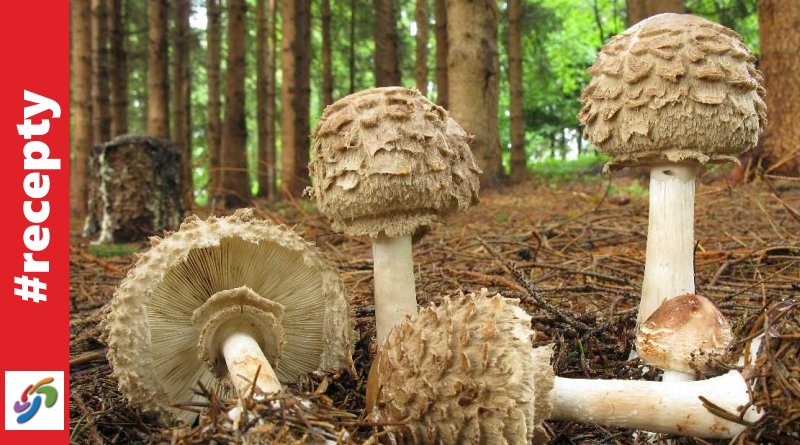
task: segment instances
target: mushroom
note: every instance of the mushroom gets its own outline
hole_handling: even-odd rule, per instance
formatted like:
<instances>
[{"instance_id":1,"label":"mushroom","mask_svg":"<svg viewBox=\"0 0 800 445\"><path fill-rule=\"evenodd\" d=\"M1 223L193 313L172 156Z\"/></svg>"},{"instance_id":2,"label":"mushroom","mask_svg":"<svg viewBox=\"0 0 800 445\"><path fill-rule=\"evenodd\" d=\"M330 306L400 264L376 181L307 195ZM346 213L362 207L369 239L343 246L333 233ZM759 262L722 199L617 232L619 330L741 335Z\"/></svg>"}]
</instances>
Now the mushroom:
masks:
<instances>
[{"instance_id":1,"label":"mushroom","mask_svg":"<svg viewBox=\"0 0 800 445\"><path fill-rule=\"evenodd\" d=\"M740 373L735 371L704 381L686 382L666 382L577 379L556 377L550 364L552 346L533 348L531 318L515 301L497 296L489 298L485 289L480 294L447 299L438 307L427 307L415 317L410 317L389 335L376 360L376 378L368 384L367 410L378 414L382 420L405 423L394 432L404 440L415 443L468 444L489 443L527 444L541 432L541 424L544 419L564 420L708 438L731 438L746 428L742 424L718 417L705 408L701 397L723 409L743 415L744 421L755 421L760 417L750 405L749 387Z\"/></svg>"},{"instance_id":2,"label":"mushroom","mask_svg":"<svg viewBox=\"0 0 800 445\"><path fill-rule=\"evenodd\" d=\"M412 235L455 210L465 209L478 201L479 169L468 145L471 138L448 114L446 110L431 102L418 91L399 87L372 88L344 97L326 108L319 120L312 149L313 159L308 167L314 184L308 190L309 196L316 199L320 211L331 219L333 229L351 236L367 236L371 237L374 263L375 305L378 344L382 343L388 332L408 314L415 314L417 309L412 253Z\"/></svg>"},{"instance_id":3,"label":"mushroom","mask_svg":"<svg viewBox=\"0 0 800 445\"><path fill-rule=\"evenodd\" d=\"M698 295L683 295L666 301L640 326L635 342L640 358L646 362L663 370L676 371L686 375L709 372L713 364L713 360L723 355L734 337L724 316L708 298Z\"/></svg>"},{"instance_id":4,"label":"mushroom","mask_svg":"<svg viewBox=\"0 0 800 445\"><path fill-rule=\"evenodd\" d=\"M650 165L649 220L645 267L638 321L641 325L666 299L695 292L693 255L694 247L694 205L695 179L705 163L738 162L736 156L754 146L766 122L765 92L761 75L754 66L755 57L744 45L737 33L723 26L693 15L660 14L640 22L604 45L589 72L593 78L580 97L584 105L577 118L585 126L584 136L600 150L613 158L606 169L630 165Z\"/></svg>"},{"instance_id":5,"label":"mushroom","mask_svg":"<svg viewBox=\"0 0 800 445\"><path fill-rule=\"evenodd\" d=\"M252 209L246 209L227 217L201 220L194 216L186 219L178 231L161 239L153 237L151 249L142 255L117 288L104 324L109 351L108 356L121 390L131 403L166 415L170 419L191 422L196 415L170 405L198 399L191 389L198 381L225 397L230 394L232 385L240 396L247 396L256 388L266 393L279 392L282 382L293 382L300 376L315 370L337 370L352 363L350 344L351 325L342 280L311 244L287 229L255 218Z\"/></svg>"}]
</instances>

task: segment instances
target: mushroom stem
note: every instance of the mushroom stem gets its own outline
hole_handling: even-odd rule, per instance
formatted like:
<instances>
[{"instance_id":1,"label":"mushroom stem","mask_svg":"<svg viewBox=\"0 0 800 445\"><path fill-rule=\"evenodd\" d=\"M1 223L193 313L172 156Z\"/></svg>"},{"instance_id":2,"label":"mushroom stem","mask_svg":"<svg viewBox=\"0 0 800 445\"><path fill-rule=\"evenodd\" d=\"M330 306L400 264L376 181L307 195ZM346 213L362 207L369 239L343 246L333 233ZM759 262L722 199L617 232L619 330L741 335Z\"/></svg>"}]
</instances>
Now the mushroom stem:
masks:
<instances>
[{"instance_id":1,"label":"mushroom stem","mask_svg":"<svg viewBox=\"0 0 800 445\"><path fill-rule=\"evenodd\" d=\"M739 372L731 371L726 374L706 380L689 382L667 382L575 379L556 377L551 397L553 405L551 419L636 429L659 433L706 438L733 438L745 429L744 425L718 417L705 407L700 397L737 416L740 408L749 404L750 399L747 383ZM751 405L743 416L745 422L756 422L761 416Z\"/></svg>"},{"instance_id":2,"label":"mushroom stem","mask_svg":"<svg viewBox=\"0 0 800 445\"><path fill-rule=\"evenodd\" d=\"M682 295L695 293L694 268L694 213L695 179L698 168L696 163L666 163L653 164L650 174L649 201L649 224L647 238L645 269L642 286L642 293L638 317L638 324L642 323L668 299ZM662 381L689 381L695 378L691 375L676 371L666 370Z\"/></svg>"},{"instance_id":3,"label":"mushroom stem","mask_svg":"<svg viewBox=\"0 0 800 445\"><path fill-rule=\"evenodd\" d=\"M253 379L256 378L256 387L263 392L269 394L279 392L282 388L280 383L271 365L249 329L241 325L237 325L228 331L222 343L222 352L226 362L230 378L239 395L243 397L249 396L253 386Z\"/></svg>"},{"instance_id":4,"label":"mushroom stem","mask_svg":"<svg viewBox=\"0 0 800 445\"><path fill-rule=\"evenodd\" d=\"M412 235L394 237L380 236L372 240L374 271L374 294L378 344L381 345L393 328L403 322L407 314L416 314L417 308L412 252Z\"/></svg>"}]
</instances>

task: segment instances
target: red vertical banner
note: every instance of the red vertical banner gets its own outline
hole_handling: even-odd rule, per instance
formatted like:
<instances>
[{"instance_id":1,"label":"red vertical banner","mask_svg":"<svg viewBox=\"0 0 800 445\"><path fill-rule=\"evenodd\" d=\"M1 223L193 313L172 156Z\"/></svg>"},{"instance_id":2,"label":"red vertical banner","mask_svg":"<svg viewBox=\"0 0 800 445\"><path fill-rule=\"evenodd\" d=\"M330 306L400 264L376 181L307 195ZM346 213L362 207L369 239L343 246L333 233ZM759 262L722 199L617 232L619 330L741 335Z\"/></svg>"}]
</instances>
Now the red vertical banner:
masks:
<instances>
[{"instance_id":1,"label":"red vertical banner","mask_svg":"<svg viewBox=\"0 0 800 445\"><path fill-rule=\"evenodd\" d=\"M69 442L69 209L69 41L69 1L26 0L5 2L0 27L0 43L5 60L0 83L0 186L3 190L0 253L0 366L3 383L0 387L4 404L0 444L65 444Z\"/></svg>"}]
</instances>

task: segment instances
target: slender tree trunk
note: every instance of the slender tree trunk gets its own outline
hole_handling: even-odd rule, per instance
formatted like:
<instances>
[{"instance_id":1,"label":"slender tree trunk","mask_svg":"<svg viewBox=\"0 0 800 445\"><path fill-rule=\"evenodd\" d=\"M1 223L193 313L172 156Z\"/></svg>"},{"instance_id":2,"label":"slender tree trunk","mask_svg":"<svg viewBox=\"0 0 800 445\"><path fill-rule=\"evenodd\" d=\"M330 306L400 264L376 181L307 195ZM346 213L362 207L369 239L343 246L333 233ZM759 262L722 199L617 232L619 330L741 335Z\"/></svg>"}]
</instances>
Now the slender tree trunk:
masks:
<instances>
[{"instance_id":1,"label":"slender tree trunk","mask_svg":"<svg viewBox=\"0 0 800 445\"><path fill-rule=\"evenodd\" d=\"M284 194L296 197L301 195L308 181L309 141L309 106L310 92L309 73L311 54L311 23L310 16L311 0L282 0L282 69L281 104L282 156L282 190Z\"/></svg>"},{"instance_id":2,"label":"slender tree trunk","mask_svg":"<svg viewBox=\"0 0 800 445\"><path fill-rule=\"evenodd\" d=\"M448 108L449 104L448 99L448 66L447 68L448 52L447 23L447 12L445 0L434 0L435 6L435 27L436 49L436 74L437 96L437 103L444 108Z\"/></svg>"},{"instance_id":3,"label":"slender tree trunk","mask_svg":"<svg viewBox=\"0 0 800 445\"><path fill-rule=\"evenodd\" d=\"M179 148L181 154L180 173L179 177L183 206L187 211L191 211L194 201L193 192L193 169L191 127L191 87L190 58L190 28L189 19L191 12L190 0L173 0L174 14L173 91L173 113L174 121L172 142Z\"/></svg>"},{"instance_id":4,"label":"slender tree trunk","mask_svg":"<svg viewBox=\"0 0 800 445\"><path fill-rule=\"evenodd\" d=\"M767 172L780 175L795 176L800 175L800 127L797 123L800 119L800 77L797 72L800 68L800 1L760 0L758 4L758 14L762 57L760 63L760 67L765 77L769 118L765 133L762 138L762 148Z\"/></svg>"},{"instance_id":5,"label":"slender tree trunk","mask_svg":"<svg viewBox=\"0 0 800 445\"><path fill-rule=\"evenodd\" d=\"M92 68L93 141L95 145L106 142L110 139L109 85L108 66L108 53L107 0L91 0L92 16L91 23L92 43L91 47L93 56Z\"/></svg>"},{"instance_id":6,"label":"slender tree trunk","mask_svg":"<svg viewBox=\"0 0 800 445\"><path fill-rule=\"evenodd\" d=\"M648 17L662 13L672 12L675 13L684 13L685 9L683 4L683 0L627 0L627 6L628 16L627 25L631 26Z\"/></svg>"},{"instance_id":7,"label":"slender tree trunk","mask_svg":"<svg viewBox=\"0 0 800 445\"><path fill-rule=\"evenodd\" d=\"M147 132L150 136L165 139L170 137L169 124L169 96L168 79L167 34L168 22L167 18L168 6L166 0L148 0L148 20L149 52L147 81L148 85L147 112Z\"/></svg>"},{"instance_id":8,"label":"slender tree trunk","mask_svg":"<svg viewBox=\"0 0 800 445\"><path fill-rule=\"evenodd\" d=\"M128 79L127 56L125 46L127 35L126 22L123 17L124 5L122 0L109 0L109 11L110 57L110 88L111 124L111 138L128 133Z\"/></svg>"},{"instance_id":9,"label":"slender tree trunk","mask_svg":"<svg viewBox=\"0 0 800 445\"><path fill-rule=\"evenodd\" d=\"M70 170L70 205L72 218L83 219L87 212L87 174L89 154L92 148L92 102L91 91L92 75L91 52L92 41L91 30L91 9L89 0L73 0L71 4L72 62L73 78L72 93L73 139L72 144L73 158Z\"/></svg>"},{"instance_id":10,"label":"slender tree trunk","mask_svg":"<svg viewBox=\"0 0 800 445\"><path fill-rule=\"evenodd\" d=\"M417 29L416 44L416 65L415 69L416 79L416 87L422 94L427 96L428 70L427 66L428 46L428 13L427 0L416 0L416 12L415 16Z\"/></svg>"},{"instance_id":11,"label":"slender tree trunk","mask_svg":"<svg viewBox=\"0 0 800 445\"><path fill-rule=\"evenodd\" d=\"M355 45L356 13L356 0L350 0L350 27L349 31L350 35L349 50L349 94L353 94L355 91Z\"/></svg>"},{"instance_id":12,"label":"slender tree trunk","mask_svg":"<svg viewBox=\"0 0 800 445\"><path fill-rule=\"evenodd\" d=\"M374 0L375 12L374 20L375 50L375 86L395 86L402 85L399 60L399 40L396 25L394 0Z\"/></svg>"},{"instance_id":13,"label":"slender tree trunk","mask_svg":"<svg viewBox=\"0 0 800 445\"><path fill-rule=\"evenodd\" d=\"M508 44L509 72L510 100L510 139L511 143L510 154L510 180L517 182L524 180L527 175L527 158L525 149L524 132L523 100L524 96L523 85L521 34L522 0L508 0Z\"/></svg>"},{"instance_id":14,"label":"slender tree trunk","mask_svg":"<svg viewBox=\"0 0 800 445\"><path fill-rule=\"evenodd\" d=\"M277 180L276 137L277 133L276 120L276 72L278 64L277 56L278 42L277 31L278 5L276 5L276 0L269 0L269 7L271 19L270 24L270 39L268 45L268 62L267 115L267 131L268 135L266 151L267 175L267 197L271 199L277 199L277 189L276 191Z\"/></svg>"},{"instance_id":15,"label":"slender tree trunk","mask_svg":"<svg viewBox=\"0 0 800 445\"><path fill-rule=\"evenodd\" d=\"M331 19L330 0L321 0L322 38L322 58L323 92L323 100L325 106L333 103L333 80L332 65L331 42Z\"/></svg>"},{"instance_id":16,"label":"slender tree trunk","mask_svg":"<svg viewBox=\"0 0 800 445\"><path fill-rule=\"evenodd\" d=\"M270 174L271 167L269 158L270 141L273 140L274 124L270 127L269 106L270 108L270 88L272 64L271 43L272 38L270 24L272 14L269 3L274 4L274 0L257 0L257 26L256 59L257 69L256 96L257 104L256 108L258 136L258 164L257 168L258 188L258 196L262 197L269 196L273 187Z\"/></svg>"},{"instance_id":17,"label":"slender tree trunk","mask_svg":"<svg viewBox=\"0 0 800 445\"><path fill-rule=\"evenodd\" d=\"M245 47L246 27L245 23L246 11L246 0L227 0L228 31L227 36L227 65L225 113L222 138L221 167L221 197L226 208L241 207L247 205L250 200L249 178L247 162L246 140L245 105L245 95L244 88L246 68Z\"/></svg>"},{"instance_id":18,"label":"slender tree trunk","mask_svg":"<svg viewBox=\"0 0 800 445\"><path fill-rule=\"evenodd\" d=\"M213 203L215 201L220 187L221 157L221 113L220 90L221 38L221 11L220 0L207 0L207 52L206 57L208 97L207 114L207 137L209 162L208 167L208 177L209 183L207 189Z\"/></svg>"},{"instance_id":19,"label":"slender tree trunk","mask_svg":"<svg viewBox=\"0 0 800 445\"><path fill-rule=\"evenodd\" d=\"M449 108L453 117L468 133L476 135L471 147L483 172L481 180L484 185L494 184L503 177L498 135L498 94L499 70L497 50L497 35L498 13L496 0L447 0L448 34L449 51L448 60Z\"/></svg>"}]
</instances>

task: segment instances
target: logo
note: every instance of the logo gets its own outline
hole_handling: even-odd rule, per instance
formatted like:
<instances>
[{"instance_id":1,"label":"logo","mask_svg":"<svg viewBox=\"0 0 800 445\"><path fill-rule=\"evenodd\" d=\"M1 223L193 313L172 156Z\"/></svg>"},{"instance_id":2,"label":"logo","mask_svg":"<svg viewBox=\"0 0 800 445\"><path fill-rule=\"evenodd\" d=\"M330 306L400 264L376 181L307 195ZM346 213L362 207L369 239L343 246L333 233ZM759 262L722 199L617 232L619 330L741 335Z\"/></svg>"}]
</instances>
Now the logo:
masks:
<instances>
[{"instance_id":1,"label":"logo","mask_svg":"<svg viewBox=\"0 0 800 445\"><path fill-rule=\"evenodd\" d=\"M63 371L5 371L5 430L64 430L64 407L63 392L64 384Z\"/></svg>"}]
</instances>

